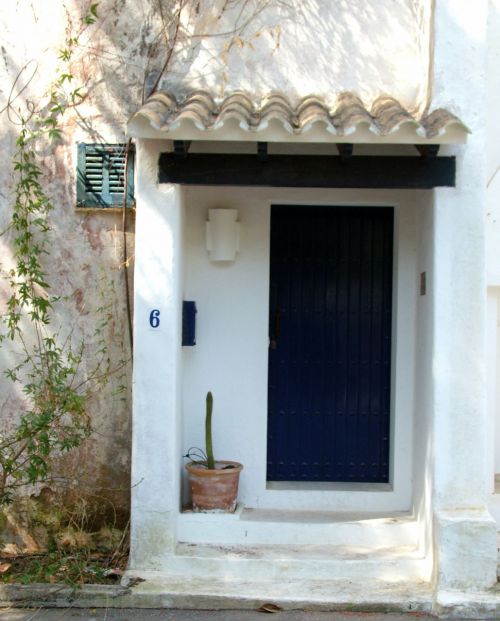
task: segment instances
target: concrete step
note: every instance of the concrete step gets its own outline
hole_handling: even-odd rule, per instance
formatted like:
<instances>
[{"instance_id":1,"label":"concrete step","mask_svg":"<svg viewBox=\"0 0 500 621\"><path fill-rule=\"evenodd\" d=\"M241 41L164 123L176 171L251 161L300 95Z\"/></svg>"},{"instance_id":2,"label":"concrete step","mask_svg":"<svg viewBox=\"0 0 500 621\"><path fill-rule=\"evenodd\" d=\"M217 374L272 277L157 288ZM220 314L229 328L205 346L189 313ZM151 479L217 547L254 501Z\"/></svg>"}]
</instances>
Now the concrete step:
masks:
<instances>
[{"instance_id":1,"label":"concrete step","mask_svg":"<svg viewBox=\"0 0 500 621\"><path fill-rule=\"evenodd\" d=\"M260 580L251 582L211 576L197 577L174 577L153 572L141 572L141 577L146 580L133 587L134 606L140 607L230 610L246 609L255 610L266 603L272 603L285 610L336 611L430 612L432 608L432 591L429 583L420 581L390 581L363 579L354 580L341 579L324 581L318 580ZM124 586L137 575L130 570L124 578Z\"/></svg>"},{"instance_id":2,"label":"concrete step","mask_svg":"<svg viewBox=\"0 0 500 621\"><path fill-rule=\"evenodd\" d=\"M180 542L189 543L235 545L243 544L248 545L283 544L312 545L317 544L333 546L340 545L390 547L399 546L417 546L419 532L418 524L411 514L406 512L376 513L343 513L327 511L293 511L245 508L240 506L235 514L205 514L186 512L179 515L177 536Z\"/></svg>"},{"instance_id":3,"label":"concrete step","mask_svg":"<svg viewBox=\"0 0 500 621\"><path fill-rule=\"evenodd\" d=\"M384 547L368 546L293 545L224 546L180 543L177 547L175 555L170 558L167 566L169 575L202 578L209 575L218 580L230 576L231 580L297 580L374 579L392 582L404 580L427 580L430 573L429 564L416 547L410 546Z\"/></svg>"}]
</instances>

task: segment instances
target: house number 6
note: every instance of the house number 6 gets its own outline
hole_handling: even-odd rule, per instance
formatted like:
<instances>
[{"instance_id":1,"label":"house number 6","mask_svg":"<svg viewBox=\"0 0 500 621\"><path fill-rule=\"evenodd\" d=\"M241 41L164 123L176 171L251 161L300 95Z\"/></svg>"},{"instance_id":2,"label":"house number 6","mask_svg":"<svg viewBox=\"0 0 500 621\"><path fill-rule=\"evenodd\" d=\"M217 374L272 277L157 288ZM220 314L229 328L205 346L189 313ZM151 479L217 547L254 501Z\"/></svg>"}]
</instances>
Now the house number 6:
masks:
<instances>
[{"instance_id":1,"label":"house number 6","mask_svg":"<svg viewBox=\"0 0 500 621\"><path fill-rule=\"evenodd\" d=\"M160 324L160 319L159 314L160 316L160 310L156 309L155 309L151 311L149 318L149 322L151 327L154 328L158 328Z\"/></svg>"}]
</instances>

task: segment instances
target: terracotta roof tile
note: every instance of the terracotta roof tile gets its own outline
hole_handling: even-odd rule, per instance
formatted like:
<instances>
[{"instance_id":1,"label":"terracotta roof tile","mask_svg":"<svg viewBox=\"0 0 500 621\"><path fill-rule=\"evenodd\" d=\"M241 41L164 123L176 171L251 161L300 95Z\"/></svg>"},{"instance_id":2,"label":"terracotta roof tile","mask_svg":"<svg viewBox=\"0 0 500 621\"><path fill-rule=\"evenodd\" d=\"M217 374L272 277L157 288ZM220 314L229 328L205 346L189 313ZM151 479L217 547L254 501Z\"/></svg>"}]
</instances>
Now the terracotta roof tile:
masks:
<instances>
[{"instance_id":1,"label":"terracotta roof tile","mask_svg":"<svg viewBox=\"0 0 500 621\"><path fill-rule=\"evenodd\" d=\"M359 97L350 92L340 93L333 107L328 106L323 99L313 96L306 97L294 106L283 94L273 94L259 100L253 100L247 93L236 92L217 102L207 91L194 91L179 102L171 93L157 92L149 98L136 114L147 118L155 129L167 132L176 129L184 120L190 120L198 129L207 131L219 129L230 119L235 119L244 130L257 132L268 127L270 121L278 120L292 134L303 134L315 123L323 124L328 132L340 136L346 136L354 132L360 124L366 125L375 135L386 136L396 132L403 124L411 124L419 137L430 139L443 135L450 124L458 124L467 131L466 126L452 113L444 109L437 109L419 118L411 114L400 102L389 96L380 96L368 109Z\"/></svg>"}]
</instances>

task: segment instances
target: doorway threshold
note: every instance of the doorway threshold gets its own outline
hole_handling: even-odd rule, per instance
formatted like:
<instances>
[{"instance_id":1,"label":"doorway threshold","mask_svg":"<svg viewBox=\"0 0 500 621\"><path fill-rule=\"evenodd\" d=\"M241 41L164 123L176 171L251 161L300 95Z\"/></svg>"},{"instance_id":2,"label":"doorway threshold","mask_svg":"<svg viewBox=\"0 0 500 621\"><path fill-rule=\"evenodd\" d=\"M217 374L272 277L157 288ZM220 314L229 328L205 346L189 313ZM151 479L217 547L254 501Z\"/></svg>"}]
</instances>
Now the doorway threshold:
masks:
<instances>
[{"instance_id":1,"label":"doorway threshold","mask_svg":"<svg viewBox=\"0 0 500 621\"><path fill-rule=\"evenodd\" d=\"M231 545L264 545L269 544L294 545L371 545L375 542L383 546L416 545L418 540L419 524L412 513L403 511L375 512L352 512L325 510L303 510L256 508L239 506L234 514L182 512L178 515L177 533L179 542L198 544Z\"/></svg>"},{"instance_id":2,"label":"doorway threshold","mask_svg":"<svg viewBox=\"0 0 500 621\"><path fill-rule=\"evenodd\" d=\"M316 511L306 510L295 510L243 508L240 519L243 521L256 522L274 522L306 524L329 524L345 522L392 522L403 521L410 522L414 520L414 516L411 512L403 511L379 512L368 511L364 512L345 512L326 510L320 510Z\"/></svg>"},{"instance_id":3,"label":"doorway threshold","mask_svg":"<svg viewBox=\"0 0 500 621\"><path fill-rule=\"evenodd\" d=\"M391 483L351 482L333 482L327 481L323 482L317 481L268 481L266 485L267 490L304 491L333 491L354 492L358 491L363 492L393 492L393 487Z\"/></svg>"}]
</instances>

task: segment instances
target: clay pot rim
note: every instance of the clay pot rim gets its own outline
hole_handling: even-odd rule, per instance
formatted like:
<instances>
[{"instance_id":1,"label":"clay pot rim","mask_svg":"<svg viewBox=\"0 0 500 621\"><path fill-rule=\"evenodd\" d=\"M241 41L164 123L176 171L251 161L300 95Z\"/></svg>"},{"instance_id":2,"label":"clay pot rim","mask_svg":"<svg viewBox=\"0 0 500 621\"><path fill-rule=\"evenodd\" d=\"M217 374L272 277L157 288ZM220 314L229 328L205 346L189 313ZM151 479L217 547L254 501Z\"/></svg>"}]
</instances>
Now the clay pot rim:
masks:
<instances>
[{"instance_id":1,"label":"clay pot rim","mask_svg":"<svg viewBox=\"0 0 500 621\"><path fill-rule=\"evenodd\" d=\"M235 468L225 469L208 469L204 466L202 466L195 462L190 462L185 465L185 467L188 472L197 476L206 477L210 477L222 475L223 476L229 476L241 472L243 465L238 462L227 460L216 460L216 464L233 465Z\"/></svg>"}]
</instances>

